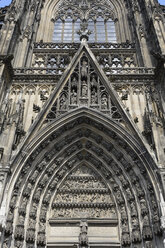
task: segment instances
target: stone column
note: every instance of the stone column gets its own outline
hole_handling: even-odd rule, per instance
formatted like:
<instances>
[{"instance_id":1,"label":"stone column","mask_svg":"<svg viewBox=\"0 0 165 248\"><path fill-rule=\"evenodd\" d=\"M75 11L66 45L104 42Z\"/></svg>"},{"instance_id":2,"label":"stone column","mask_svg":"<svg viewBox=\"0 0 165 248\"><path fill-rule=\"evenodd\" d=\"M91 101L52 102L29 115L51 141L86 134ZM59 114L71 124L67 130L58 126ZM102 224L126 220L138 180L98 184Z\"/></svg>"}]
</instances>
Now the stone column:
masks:
<instances>
[{"instance_id":1,"label":"stone column","mask_svg":"<svg viewBox=\"0 0 165 248\"><path fill-rule=\"evenodd\" d=\"M153 17L153 22L155 29L156 35L157 33L157 38L159 42L159 44L162 54L165 54L165 27L163 23L163 17L160 12L156 9L154 12Z\"/></svg>"},{"instance_id":2,"label":"stone column","mask_svg":"<svg viewBox=\"0 0 165 248\"><path fill-rule=\"evenodd\" d=\"M141 51L143 59L144 65L144 66L148 67L152 67L152 63L151 59L150 52L146 38L146 34L144 22L141 14L140 7L139 7L137 2L133 0L132 3L133 11L135 20L136 30L139 41Z\"/></svg>"},{"instance_id":3,"label":"stone column","mask_svg":"<svg viewBox=\"0 0 165 248\"><path fill-rule=\"evenodd\" d=\"M162 214L161 219L161 227L163 231L163 244L165 248L165 202L162 194L160 191L160 205Z\"/></svg>"},{"instance_id":4,"label":"stone column","mask_svg":"<svg viewBox=\"0 0 165 248\"><path fill-rule=\"evenodd\" d=\"M6 213L6 201L5 192L7 181L7 177L10 172L10 168L8 166L5 168L4 168L1 163L0 166L0 240L1 238L1 234L4 228ZM7 197L7 194L6 195Z\"/></svg>"}]
</instances>

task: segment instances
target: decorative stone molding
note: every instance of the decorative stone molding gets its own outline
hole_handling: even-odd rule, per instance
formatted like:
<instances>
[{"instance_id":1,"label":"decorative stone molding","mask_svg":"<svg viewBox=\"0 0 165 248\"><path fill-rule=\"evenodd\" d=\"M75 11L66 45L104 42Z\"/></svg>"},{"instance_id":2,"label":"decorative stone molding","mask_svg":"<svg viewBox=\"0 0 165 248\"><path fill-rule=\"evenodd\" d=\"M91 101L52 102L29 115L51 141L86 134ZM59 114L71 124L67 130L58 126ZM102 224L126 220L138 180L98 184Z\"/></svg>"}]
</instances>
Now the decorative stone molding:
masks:
<instances>
[{"instance_id":1,"label":"decorative stone molding","mask_svg":"<svg viewBox=\"0 0 165 248\"><path fill-rule=\"evenodd\" d=\"M69 190L69 195L74 194L83 196L87 198L87 195L105 198L108 193L107 188L100 185L91 189L90 184L88 189L84 190L81 186L79 191L74 185L80 181L84 180L93 184L96 183L94 177L93 173L88 175L86 174L83 176L78 173L69 175L68 172L75 166L82 161L86 161L96 169L102 176L111 189L121 216L121 222L127 221L129 216L133 230L133 242L140 242L142 236L138 237L138 231L139 213L141 217L148 215L147 211L138 212L139 201L143 204L142 199L146 199L144 194L152 195L152 203L148 205L147 200L147 208L153 209L154 214L158 207L154 203L156 200L150 183L142 184L145 181L150 180L144 172L144 178L140 175L136 175L137 171L139 174L139 168L144 166L136 153L127 145L122 141L121 137L118 138L119 134L97 122L92 120L88 117L82 118L82 117L57 130L44 140L43 146L41 145L29 155L27 162L28 169L20 171L20 175L25 177L27 182L23 189L21 189L22 194L20 204L26 203L26 198L28 201L32 198L35 203L31 202L30 209L29 218L34 221L33 227L29 226L28 228L33 228L40 221L44 225L48 215L47 209L51 200L51 195L53 196L56 189L58 193L64 196L63 200L58 200L54 205L55 211L52 209L56 214L53 218L62 218L65 216L77 216L77 213L83 209L93 209L93 217L96 213L100 213L98 218L114 216L116 211L113 201L103 203L99 200L95 203L90 203L85 200L79 203L69 202L69 198L65 198L68 193L68 187L63 187L61 183L64 179L64 185L67 180L73 184L72 189ZM24 222L24 216L25 210L19 209L19 214L22 222L15 225L22 225ZM36 218L36 209L42 198L42 207L40 207L40 213L38 218ZM158 226L159 217L154 219L156 235L159 233ZM125 243L129 242L129 226L127 231L122 230L125 235ZM20 190L21 184L17 184L17 194ZM128 160L129 166L125 168L126 161ZM37 161L39 154L42 154L39 161ZM14 205L15 200L14 195L12 200ZM39 238L45 238L42 233ZM120 151L118 154L116 148L117 146ZM26 229L26 232L31 232L30 229ZM115 164L113 161L113 155L115 158ZM44 191L45 187L49 192L47 196L48 191ZM35 174L35 179L31 178ZM81 126L80 130L76 127ZM29 172L30 164L32 166ZM130 169L133 163L134 167ZM66 203L64 199L68 199ZM83 214L87 213L83 210ZM127 205L124 204L127 200ZM145 209L142 204L142 209ZM138 195L139 200L136 199ZM13 208L11 203L11 210ZM28 197L32 194L32 197Z\"/></svg>"}]
</instances>

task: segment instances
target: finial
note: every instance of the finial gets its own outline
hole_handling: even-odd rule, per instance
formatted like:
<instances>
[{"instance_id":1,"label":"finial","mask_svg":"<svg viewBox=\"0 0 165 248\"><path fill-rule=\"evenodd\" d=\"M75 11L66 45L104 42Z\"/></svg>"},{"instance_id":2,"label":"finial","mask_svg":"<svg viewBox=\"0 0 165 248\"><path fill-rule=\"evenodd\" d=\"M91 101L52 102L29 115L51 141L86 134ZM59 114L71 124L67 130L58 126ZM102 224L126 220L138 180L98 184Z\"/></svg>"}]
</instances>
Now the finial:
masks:
<instances>
[{"instance_id":1,"label":"finial","mask_svg":"<svg viewBox=\"0 0 165 248\"><path fill-rule=\"evenodd\" d=\"M89 37L89 36L92 32L89 30L88 29L88 24L86 20L84 19L80 25L80 31L79 29L77 33L80 35L80 40L83 41L88 41Z\"/></svg>"},{"instance_id":2,"label":"finial","mask_svg":"<svg viewBox=\"0 0 165 248\"><path fill-rule=\"evenodd\" d=\"M80 4L81 5L79 5L82 10L88 10L90 7L90 2L89 4L87 0L82 0Z\"/></svg>"}]
</instances>

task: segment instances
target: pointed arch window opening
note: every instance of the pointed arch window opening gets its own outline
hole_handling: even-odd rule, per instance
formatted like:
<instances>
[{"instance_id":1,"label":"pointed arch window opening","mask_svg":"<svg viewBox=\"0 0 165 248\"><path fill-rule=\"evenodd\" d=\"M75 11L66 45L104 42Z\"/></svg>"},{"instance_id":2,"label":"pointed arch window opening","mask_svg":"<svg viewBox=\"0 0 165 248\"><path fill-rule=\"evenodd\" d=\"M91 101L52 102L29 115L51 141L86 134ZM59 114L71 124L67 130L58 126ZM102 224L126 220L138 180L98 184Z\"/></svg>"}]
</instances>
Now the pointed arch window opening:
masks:
<instances>
[{"instance_id":1,"label":"pointed arch window opening","mask_svg":"<svg viewBox=\"0 0 165 248\"><path fill-rule=\"evenodd\" d=\"M115 43L117 42L116 34L115 25L114 21L110 18L106 20L102 17L98 16L96 20L90 19L92 18L88 19L88 29L93 32L90 34L89 38L89 42L92 43L104 43L108 42ZM78 43L80 42L80 38L78 34L77 33L80 28L81 20L79 19L74 20L73 18L69 17L62 21L60 18L55 21L54 28L53 37L52 41L56 43Z\"/></svg>"}]
</instances>

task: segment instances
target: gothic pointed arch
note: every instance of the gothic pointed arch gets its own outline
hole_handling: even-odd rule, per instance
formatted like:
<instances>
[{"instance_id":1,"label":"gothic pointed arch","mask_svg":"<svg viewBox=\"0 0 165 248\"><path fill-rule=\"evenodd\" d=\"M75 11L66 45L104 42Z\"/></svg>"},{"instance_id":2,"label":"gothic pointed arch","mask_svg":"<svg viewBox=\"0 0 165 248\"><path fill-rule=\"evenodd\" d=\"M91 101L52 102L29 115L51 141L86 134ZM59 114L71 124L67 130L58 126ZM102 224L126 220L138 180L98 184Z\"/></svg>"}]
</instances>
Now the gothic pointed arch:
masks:
<instances>
[{"instance_id":1,"label":"gothic pointed arch","mask_svg":"<svg viewBox=\"0 0 165 248\"><path fill-rule=\"evenodd\" d=\"M50 122L57 119L61 115L71 112L75 109L80 108L85 106L100 112L124 126L128 130L139 140L143 142L143 138L138 130L129 114L127 113L126 109L113 88L107 77L105 73L99 65L95 56L91 50L86 43L82 43L79 49L74 56L72 60L61 77L56 87L53 91L49 98L47 98L40 112L36 117L32 126L26 136L22 145L26 144L27 141L30 140L32 135L37 132L44 127Z\"/></svg>"},{"instance_id":2,"label":"gothic pointed arch","mask_svg":"<svg viewBox=\"0 0 165 248\"><path fill-rule=\"evenodd\" d=\"M157 177L154 171L155 166L153 160L147 152L127 131L114 121L102 114L98 114L95 110L90 110L86 108L75 110L75 114L68 114L49 124L24 150L21 156L17 157L13 162L12 171L12 176L9 182L8 187L10 198L8 202L8 214L5 232L5 240L10 244L11 236L13 233L15 246L18 247L26 244L27 248L36 245L39 247L45 247L45 245L58 244L60 237L60 226L62 225L64 231L67 223L73 228L74 232L78 233L75 240L73 237L68 238L68 232L64 233L65 239L60 241L62 245L71 244L75 243L80 244L77 238L81 233L81 229L79 225L82 220L86 221L88 228L88 242L92 244L92 238L95 234L92 227L94 225L105 230L104 241L102 236L98 236L97 244L100 242L111 245L115 243L117 247L124 246L148 244L157 245L157 237L161 236L160 221L161 212L158 205L160 184L155 184ZM53 238L50 233L55 229L57 234ZM110 231L114 232L114 237L106 236ZM93 214L89 218L89 211Z\"/></svg>"},{"instance_id":3,"label":"gothic pointed arch","mask_svg":"<svg viewBox=\"0 0 165 248\"><path fill-rule=\"evenodd\" d=\"M92 1L73 1L71 2L67 0L60 1L46 1L44 7L42 11L42 17L37 37L37 43L41 40L45 42L51 42L53 33L54 25L54 21L57 19L64 21L68 11L69 17L74 16L72 21L75 21L77 17L83 20L85 18L92 20L96 19L99 13L98 8L103 14L104 12L104 17L109 18L106 14L111 15L111 17L115 22L117 37L118 42L124 42L127 40L131 40L131 34L126 27L128 25L127 14L125 10L125 5L123 1L122 2L117 0L115 1L104 0L91 2ZM50 29L44 29L47 25ZM121 30L125 31L121 34ZM75 41L78 42L78 40ZM45 34L46 31L46 36ZM59 41L60 43L60 38ZM105 41L106 43L106 38Z\"/></svg>"},{"instance_id":4,"label":"gothic pointed arch","mask_svg":"<svg viewBox=\"0 0 165 248\"><path fill-rule=\"evenodd\" d=\"M162 248L165 243L165 177L164 100L164 93L159 91L164 83L164 43L163 8L154 1L144 0L14 0L8 9L0 9L0 17L3 23L0 33L0 105L0 240L1 248L113 248Z\"/></svg>"}]
</instances>

